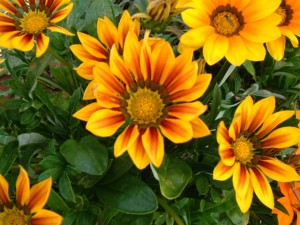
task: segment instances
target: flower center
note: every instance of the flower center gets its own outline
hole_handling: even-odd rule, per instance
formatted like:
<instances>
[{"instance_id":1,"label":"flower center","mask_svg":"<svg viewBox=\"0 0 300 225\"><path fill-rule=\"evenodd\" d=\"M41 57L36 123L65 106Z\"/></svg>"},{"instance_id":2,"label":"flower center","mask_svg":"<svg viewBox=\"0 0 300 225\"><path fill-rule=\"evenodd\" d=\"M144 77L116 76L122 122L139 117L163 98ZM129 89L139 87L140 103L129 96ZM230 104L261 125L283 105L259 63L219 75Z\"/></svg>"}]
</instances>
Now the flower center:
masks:
<instances>
[{"instance_id":1,"label":"flower center","mask_svg":"<svg viewBox=\"0 0 300 225\"><path fill-rule=\"evenodd\" d=\"M286 5L285 1L282 1L281 5L280 5L275 12L277 14L280 16L281 16L281 23L280 21L279 26L287 26L290 22L293 16L293 11L289 5Z\"/></svg>"},{"instance_id":2,"label":"flower center","mask_svg":"<svg viewBox=\"0 0 300 225\"><path fill-rule=\"evenodd\" d=\"M11 208L4 207L4 211L0 212L0 225L27 225L30 223L30 219L29 215L25 215L23 211L19 210L18 208L14 206L15 207Z\"/></svg>"},{"instance_id":3,"label":"flower center","mask_svg":"<svg viewBox=\"0 0 300 225\"><path fill-rule=\"evenodd\" d=\"M47 16L44 12L36 11L29 11L29 12L25 14L25 15L21 20L21 25L20 25L25 33L29 33L35 35L40 33L47 28L49 20Z\"/></svg>"},{"instance_id":4,"label":"flower center","mask_svg":"<svg viewBox=\"0 0 300 225\"><path fill-rule=\"evenodd\" d=\"M127 102L128 106L127 107L127 111L132 119L139 124L150 125L148 124L155 123L163 114L163 110L165 105L161 96L158 92L147 88L139 88L136 92L132 94Z\"/></svg>"},{"instance_id":5,"label":"flower center","mask_svg":"<svg viewBox=\"0 0 300 225\"><path fill-rule=\"evenodd\" d=\"M241 136L234 142L232 146L233 148L234 154L236 158L236 160L244 164L250 163L253 158L254 155L253 150L255 150L255 149L252 142L244 137L245 136Z\"/></svg>"},{"instance_id":6,"label":"flower center","mask_svg":"<svg viewBox=\"0 0 300 225\"><path fill-rule=\"evenodd\" d=\"M225 36L232 36L239 33L238 32L243 28L243 18L236 8L232 7L228 4L225 6L220 6L214 10L211 16L210 17L212 26L215 27L217 33L221 34Z\"/></svg>"}]
</instances>

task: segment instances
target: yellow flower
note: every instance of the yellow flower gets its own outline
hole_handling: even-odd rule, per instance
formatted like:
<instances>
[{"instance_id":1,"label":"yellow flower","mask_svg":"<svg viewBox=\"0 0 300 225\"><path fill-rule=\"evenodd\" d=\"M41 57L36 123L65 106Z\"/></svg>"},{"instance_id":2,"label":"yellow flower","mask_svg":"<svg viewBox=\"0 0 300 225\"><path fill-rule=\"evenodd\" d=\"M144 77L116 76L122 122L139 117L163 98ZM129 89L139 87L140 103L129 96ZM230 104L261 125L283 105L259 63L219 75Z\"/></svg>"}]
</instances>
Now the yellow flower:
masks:
<instances>
[{"instance_id":1,"label":"yellow flower","mask_svg":"<svg viewBox=\"0 0 300 225\"><path fill-rule=\"evenodd\" d=\"M181 14L184 22L192 28L180 37L179 51L190 48L195 50L203 46L203 54L205 59L209 65L215 64L225 56L230 63L238 66L242 64L246 59L254 61L260 61L264 59L266 51L263 45L263 43L277 39L280 35L280 31L277 25L280 21L281 17L274 13L280 4L280 0L213 0L209 1L205 0L193 0L192 3L186 4L192 8L186 10Z\"/></svg>"},{"instance_id":2,"label":"yellow flower","mask_svg":"<svg viewBox=\"0 0 300 225\"><path fill-rule=\"evenodd\" d=\"M109 62L109 52L113 45L115 45L118 51L122 52L123 50L125 39L129 31L132 31L139 35L140 29L140 23L136 20L132 20L128 11L124 11L119 23L118 28L106 17L103 19L99 18L97 24L97 29L98 39L83 33L79 31L77 34L81 43L81 44L70 45L70 48L73 53L82 63L76 70L79 75L84 78L91 81L84 96L84 99L93 99L94 97L89 90L92 90L94 85L93 78L93 71L94 67L97 62Z\"/></svg>"},{"instance_id":3,"label":"yellow flower","mask_svg":"<svg viewBox=\"0 0 300 225\"><path fill-rule=\"evenodd\" d=\"M279 25L278 26L281 32L281 36L275 40L267 43L267 48L270 54L274 59L279 61L283 58L285 49L286 41L286 37L288 37L292 43L293 47L297 48L298 46L298 40L296 36L300 36L300 23L299 25L300 17L299 13L300 7L300 2L297 0L282 0L280 5L277 9L275 13L276 13L281 17L281 21Z\"/></svg>"},{"instance_id":4,"label":"yellow flower","mask_svg":"<svg viewBox=\"0 0 300 225\"><path fill-rule=\"evenodd\" d=\"M16 200L14 203L11 199L9 195L9 187L8 183L4 177L0 174L0 204L1 208L0 215L0 225L6 225L10 224L19 225L25 225L29 224L34 225L60 225L62 221L62 217L59 215L49 210L43 209L43 208L47 201L50 193L52 183L52 179L50 178L36 184L30 188L30 183L28 175L26 171L20 165L20 172L16 182Z\"/></svg>"},{"instance_id":5,"label":"yellow flower","mask_svg":"<svg viewBox=\"0 0 300 225\"><path fill-rule=\"evenodd\" d=\"M267 179L269 177L274 180L282 182L299 181L300 177L297 173L294 168L272 157L276 153L280 152L283 149L295 145L300 140L300 129L293 127L283 127L275 129L278 125L294 115L294 111L282 111L274 113L275 107L275 99L273 96L260 100L254 104L252 99L249 95L239 106L235 111L234 118L228 130L222 121L217 128L217 141L219 145L219 153L221 160L215 168L213 172L213 178L217 180L226 180L231 177L236 194L236 200L242 212L246 212L249 208L251 204L254 191L261 202L271 209L274 208L274 198L271 187Z\"/></svg>"},{"instance_id":6,"label":"yellow flower","mask_svg":"<svg viewBox=\"0 0 300 225\"><path fill-rule=\"evenodd\" d=\"M44 54L48 47L49 43L49 37L44 34L47 29L53 32L59 32L68 35L74 35L60 26L55 25L55 23L59 22L69 15L72 9L73 5L69 0L39 0L38 2L31 0L15 0L12 2L16 3L16 6L12 4L9 0L0 0L0 10L7 12L5 13L0 12L0 46L7 48L14 48L23 51L28 51L32 50L36 42L36 56L39 57Z\"/></svg>"},{"instance_id":7,"label":"yellow flower","mask_svg":"<svg viewBox=\"0 0 300 225\"><path fill-rule=\"evenodd\" d=\"M277 214L278 222L279 225L289 225L293 224L296 225L300 225L300 210L299 212L300 206L300 198L299 200L300 192L300 182L289 183L285 183L279 182L279 186L281 191L284 196L284 197L279 198L277 201L281 203L285 208L287 210L288 214L287 214L276 208L272 209L272 213ZM294 219L294 218L296 214L297 219Z\"/></svg>"},{"instance_id":8,"label":"yellow flower","mask_svg":"<svg viewBox=\"0 0 300 225\"><path fill-rule=\"evenodd\" d=\"M114 154L117 158L127 151L138 169L144 169L151 161L157 168L161 165L164 155L164 144L163 135L175 143L182 143L194 138L202 137L210 134L209 129L199 117L208 108L197 100L206 91L211 79L211 74L198 74L197 62L192 62L192 52L187 52L175 58L171 45L164 41L153 42L146 36L141 42L133 31L129 32L125 41L122 58L114 45L111 50L109 64L101 62L96 64L94 71L96 85L95 92L97 102L89 104L74 114L76 118L87 121L86 129L98 136L104 137L113 136L121 126L126 127L114 143Z\"/></svg>"}]
</instances>

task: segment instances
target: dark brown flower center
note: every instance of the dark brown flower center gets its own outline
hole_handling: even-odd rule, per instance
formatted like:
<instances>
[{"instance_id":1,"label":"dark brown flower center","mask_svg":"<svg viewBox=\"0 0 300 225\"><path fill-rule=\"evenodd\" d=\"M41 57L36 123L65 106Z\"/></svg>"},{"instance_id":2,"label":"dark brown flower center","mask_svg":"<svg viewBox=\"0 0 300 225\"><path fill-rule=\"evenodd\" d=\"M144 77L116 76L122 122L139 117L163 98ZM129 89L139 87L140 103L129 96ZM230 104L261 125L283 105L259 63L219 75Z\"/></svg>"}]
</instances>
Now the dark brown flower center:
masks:
<instances>
[{"instance_id":1,"label":"dark brown flower center","mask_svg":"<svg viewBox=\"0 0 300 225\"><path fill-rule=\"evenodd\" d=\"M277 14L281 16L281 23L280 21L279 26L287 26L290 22L293 17L293 11L289 5L288 6L284 0L283 0L280 6L275 12Z\"/></svg>"}]
</instances>

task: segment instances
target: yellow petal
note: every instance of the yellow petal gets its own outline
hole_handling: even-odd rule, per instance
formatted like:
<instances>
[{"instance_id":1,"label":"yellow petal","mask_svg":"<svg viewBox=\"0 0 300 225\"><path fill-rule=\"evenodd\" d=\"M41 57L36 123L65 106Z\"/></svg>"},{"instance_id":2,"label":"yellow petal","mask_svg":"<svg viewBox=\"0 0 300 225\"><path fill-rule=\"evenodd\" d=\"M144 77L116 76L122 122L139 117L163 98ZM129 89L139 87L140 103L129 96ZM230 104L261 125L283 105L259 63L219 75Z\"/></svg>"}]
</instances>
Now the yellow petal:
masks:
<instances>
[{"instance_id":1,"label":"yellow petal","mask_svg":"<svg viewBox=\"0 0 300 225\"><path fill-rule=\"evenodd\" d=\"M233 173L232 182L233 180L233 186L238 196L242 197L246 196L250 185L251 185L249 172L247 170L244 165L240 164L242 163L237 162L234 166Z\"/></svg>"},{"instance_id":2,"label":"yellow petal","mask_svg":"<svg viewBox=\"0 0 300 225\"><path fill-rule=\"evenodd\" d=\"M111 49L112 45L117 43L118 36L118 32L116 26L106 17L103 18L105 19L100 18L98 19L97 26L97 32L98 36L101 41L107 48Z\"/></svg>"},{"instance_id":3,"label":"yellow petal","mask_svg":"<svg viewBox=\"0 0 300 225\"><path fill-rule=\"evenodd\" d=\"M27 173L21 165L20 168L20 172L16 182L16 199L18 203L22 206L23 206L28 203L30 196L30 183L29 178Z\"/></svg>"},{"instance_id":4,"label":"yellow petal","mask_svg":"<svg viewBox=\"0 0 300 225\"><path fill-rule=\"evenodd\" d=\"M59 225L62 223L63 217L62 217L58 214L49 210L44 209L40 209L35 215L34 214L30 221L31 225Z\"/></svg>"},{"instance_id":5,"label":"yellow petal","mask_svg":"<svg viewBox=\"0 0 300 225\"><path fill-rule=\"evenodd\" d=\"M283 111L277 112L273 114L266 118L261 128L256 132L256 136L260 138L264 137L266 135L272 131L277 126L284 121L288 119L294 115L294 111L288 110Z\"/></svg>"},{"instance_id":6,"label":"yellow petal","mask_svg":"<svg viewBox=\"0 0 300 225\"><path fill-rule=\"evenodd\" d=\"M96 98L95 94L95 90L98 88L98 84L94 81L96 80L91 80L91 82L89 82L86 88L83 96L83 100L91 100Z\"/></svg>"},{"instance_id":7,"label":"yellow petal","mask_svg":"<svg viewBox=\"0 0 300 225\"><path fill-rule=\"evenodd\" d=\"M233 166L228 166L224 165L222 161L219 161L219 162L215 167L213 171L213 179L215 180L224 181L230 178L233 174Z\"/></svg>"},{"instance_id":8,"label":"yellow petal","mask_svg":"<svg viewBox=\"0 0 300 225\"><path fill-rule=\"evenodd\" d=\"M136 167L141 170L147 167L150 163L150 159L148 156L147 152L145 151L141 136L139 136L136 142L133 143L128 149L128 153Z\"/></svg>"},{"instance_id":9,"label":"yellow petal","mask_svg":"<svg viewBox=\"0 0 300 225\"><path fill-rule=\"evenodd\" d=\"M228 130L225 125L224 121L221 121L218 126L216 135L217 141L219 144L224 143L228 143L226 144L231 145L232 141L233 140L229 137Z\"/></svg>"},{"instance_id":10,"label":"yellow petal","mask_svg":"<svg viewBox=\"0 0 300 225\"><path fill-rule=\"evenodd\" d=\"M285 49L286 41L286 37L284 35L280 35L282 36L280 37L275 40L271 42L267 42L266 44L268 51L273 58L278 61L279 61L283 58Z\"/></svg>"},{"instance_id":11,"label":"yellow petal","mask_svg":"<svg viewBox=\"0 0 300 225\"><path fill-rule=\"evenodd\" d=\"M248 55L248 51L243 39L239 36L236 35L229 38L228 37L229 42L229 46L228 50L225 55L226 59L232 64L238 66L239 66L246 60Z\"/></svg>"},{"instance_id":12,"label":"yellow petal","mask_svg":"<svg viewBox=\"0 0 300 225\"><path fill-rule=\"evenodd\" d=\"M12 201L11 200L9 196L9 185L5 178L0 174L0 201L4 203L8 203Z\"/></svg>"},{"instance_id":13,"label":"yellow petal","mask_svg":"<svg viewBox=\"0 0 300 225\"><path fill-rule=\"evenodd\" d=\"M285 148L290 147L298 143L300 139L300 129L295 127L283 127L277 129L271 133L265 138L261 141L261 144L263 148Z\"/></svg>"},{"instance_id":14,"label":"yellow petal","mask_svg":"<svg viewBox=\"0 0 300 225\"><path fill-rule=\"evenodd\" d=\"M272 190L270 185L267 179L264 174L254 167L253 167L249 169L250 173L251 183L252 181L252 185L254 188L255 186L254 191L256 194L256 195L263 204L272 209L274 208L274 198Z\"/></svg>"},{"instance_id":15,"label":"yellow petal","mask_svg":"<svg viewBox=\"0 0 300 225\"><path fill-rule=\"evenodd\" d=\"M87 123L86 128L88 130L94 134L101 137L107 137L111 136L124 124L125 120L123 115L121 112L108 109L101 109L103 110L99 110L92 114L90 118Z\"/></svg>"},{"instance_id":16,"label":"yellow petal","mask_svg":"<svg viewBox=\"0 0 300 225\"><path fill-rule=\"evenodd\" d=\"M79 75L85 79L89 80L93 80L94 76L93 75L93 70L95 65L95 61L87 61L83 63L76 69L76 71L78 74Z\"/></svg>"},{"instance_id":17,"label":"yellow petal","mask_svg":"<svg viewBox=\"0 0 300 225\"><path fill-rule=\"evenodd\" d=\"M80 110L73 114L73 118L74 117L81 120L86 121L90 120L89 119L92 115L94 113L99 110L104 109L104 108L98 105L97 102L93 102L95 103L92 103L80 109Z\"/></svg>"},{"instance_id":18,"label":"yellow petal","mask_svg":"<svg viewBox=\"0 0 300 225\"><path fill-rule=\"evenodd\" d=\"M184 121L190 121L194 119L204 113L207 109L207 105L203 105L201 102L197 101L197 102L184 103L172 105L169 107L168 108L168 115L178 118Z\"/></svg>"},{"instance_id":19,"label":"yellow petal","mask_svg":"<svg viewBox=\"0 0 300 225\"><path fill-rule=\"evenodd\" d=\"M114 156L117 157L121 156L124 152L136 142L140 134L139 133L138 126L134 125L129 125L131 126L126 127L123 132L119 135L115 142L114 147Z\"/></svg>"},{"instance_id":20,"label":"yellow petal","mask_svg":"<svg viewBox=\"0 0 300 225\"><path fill-rule=\"evenodd\" d=\"M233 166L233 165L235 162L235 156L232 148L231 145L227 145L229 144L224 142L220 144L219 143L218 151L221 159L224 164L224 165L229 166Z\"/></svg>"},{"instance_id":21,"label":"yellow petal","mask_svg":"<svg viewBox=\"0 0 300 225\"><path fill-rule=\"evenodd\" d=\"M261 43L257 43L249 41L245 39L243 40L246 46L248 51L247 52L247 59L251 61L263 61L265 57L266 54L266 50L263 44Z\"/></svg>"},{"instance_id":22,"label":"yellow petal","mask_svg":"<svg viewBox=\"0 0 300 225\"><path fill-rule=\"evenodd\" d=\"M120 97L113 93L109 90L103 85L99 84L101 85L98 85L94 93L95 96L97 100L98 104L104 108L108 108L110 109L115 108L119 108L120 106Z\"/></svg>"},{"instance_id":23,"label":"yellow petal","mask_svg":"<svg viewBox=\"0 0 300 225\"><path fill-rule=\"evenodd\" d=\"M64 19L69 15L72 10L74 4L72 3L71 3L62 9L53 14L50 20L51 23L57 23L63 20Z\"/></svg>"},{"instance_id":24,"label":"yellow petal","mask_svg":"<svg viewBox=\"0 0 300 225\"><path fill-rule=\"evenodd\" d=\"M108 55L108 53L107 51L101 43L95 38L89 35L79 32L77 32L78 37L84 48L89 54L97 58L104 59L106 59Z\"/></svg>"},{"instance_id":25,"label":"yellow petal","mask_svg":"<svg viewBox=\"0 0 300 225\"><path fill-rule=\"evenodd\" d=\"M43 208L47 202L50 194L52 183L52 179L51 177L39 183L38 183L33 186L32 187L30 191L30 197L28 203L28 209L29 209L31 213L33 213L37 212Z\"/></svg>"},{"instance_id":26,"label":"yellow petal","mask_svg":"<svg viewBox=\"0 0 300 225\"><path fill-rule=\"evenodd\" d=\"M296 36L288 27L282 26L281 25L280 29L283 35L284 35L290 39L291 43L295 49L296 48L297 48L299 44L298 40Z\"/></svg>"},{"instance_id":27,"label":"yellow petal","mask_svg":"<svg viewBox=\"0 0 300 225\"><path fill-rule=\"evenodd\" d=\"M193 121L190 121L193 131L193 138L199 138L207 136L211 134L210 130L209 129L205 123L199 118L197 117L198 118L191 120Z\"/></svg>"},{"instance_id":28,"label":"yellow petal","mask_svg":"<svg viewBox=\"0 0 300 225\"><path fill-rule=\"evenodd\" d=\"M290 166L278 160L271 158L267 157L263 157L258 163L258 168L267 176L274 180L281 182L283 182L300 181L300 177L293 167Z\"/></svg>"},{"instance_id":29,"label":"yellow petal","mask_svg":"<svg viewBox=\"0 0 300 225\"><path fill-rule=\"evenodd\" d=\"M13 38L12 43L13 47L21 51L29 51L33 49L34 45L34 36L30 34L22 34L24 35L17 36Z\"/></svg>"},{"instance_id":30,"label":"yellow petal","mask_svg":"<svg viewBox=\"0 0 300 225\"><path fill-rule=\"evenodd\" d=\"M161 132L162 132L164 136L165 136L170 140L175 143L181 143L189 141L192 137L193 136L193 132L191 124L188 122L177 119L172 119L166 118L160 125Z\"/></svg>"},{"instance_id":31,"label":"yellow petal","mask_svg":"<svg viewBox=\"0 0 300 225\"><path fill-rule=\"evenodd\" d=\"M55 25L50 25L46 28L49 30L53 32L56 32L64 34L69 36L73 36L76 35L70 32L66 29L62 27Z\"/></svg>"},{"instance_id":32,"label":"yellow petal","mask_svg":"<svg viewBox=\"0 0 300 225\"><path fill-rule=\"evenodd\" d=\"M96 57L90 54L83 46L84 45L78 44L73 44L75 45L71 45L70 48L73 53L77 58L83 62L88 62L95 61L95 63L99 61L100 61L99 58Z\"/></svg>"},{"instance_id":33,"label":"yellow petal","mask_svg":"<svg viewBox=\"0 0 300 225\"><path fill-rule=\"evenodd\" d=\"M36 57L39 57L45 53L48 47L50 39L49 37L42 33L41 33L37 36L36 43Z\"/></svg>"},{"instance_id":34,"label":"yellow petal","mask_svg":"<svg viewBox=\"0 0 300 225\"><path fill-rule=\"evenodd\" d=\"M241 212L246 213L249 209L251 205L253 196L253 187L251 183L250 183L248 187L248 191L247 191L245 196L239 196L236 192L236 200L241 211Z\"/></svg>"},{"instance_id":35,"label":"yellow petal","mask_svg":"<svg viewBox=\"0 0 300 225\"><path fill-rule=\"evenodd\" d=\"M161 164L163 160L164 154L164 141L162 136L158 130L158 129L151 127L149 128L147 128L145 132L142 136L142 142L144 146L144 148L150 160L156 167L160 167Z\"/></svg>"}]
</instances>

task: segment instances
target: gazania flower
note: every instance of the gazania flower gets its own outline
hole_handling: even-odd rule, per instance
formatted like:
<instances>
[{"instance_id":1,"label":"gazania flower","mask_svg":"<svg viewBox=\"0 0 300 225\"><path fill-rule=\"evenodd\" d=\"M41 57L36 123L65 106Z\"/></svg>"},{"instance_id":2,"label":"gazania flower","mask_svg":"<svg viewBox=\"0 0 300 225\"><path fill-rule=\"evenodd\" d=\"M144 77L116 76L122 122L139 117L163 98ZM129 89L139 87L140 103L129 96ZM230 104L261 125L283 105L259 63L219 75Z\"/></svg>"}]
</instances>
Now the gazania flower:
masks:
<instances>
[{"instance_id":1,"label":"gazania flower","mask_svg":"<svg viewBox=\"0 0 300 225\"><path fill-rule=\"evenodd\" d=\"M183 20L191 29L181 36L180 41L180 52L189 47L194 50L203 47L203 54L205 59L209 65L215 64L225 56L230 63L238 66L242 64L246 59L254 61L260 61L264 59L266 52L263 43L275 40L280 36L280 31L277 25L280 21L280 17L274 13L280 4L280 0L216 0L206 1L208 0L193 0L192 3L186 4L192 8L182 12L182 16Z\"/></svg>"},{"instance_id":2,"label":"gazania flower","mask_svg":"<svg viewBox=\"0 0 300 225\"><path fill-rule=\"evenodd\" d=\"M267 48L270 54L274 59L279 61L283 58L285 49L286 41L286 36L290 39L292 46L296 48L298 47L298 40L296 36L300 36L300 23L299 25L300 17L299 13L300 7L300 2L296 0L282 0L280 5L275 12L276 14L280 15L281 19L281 20L278 26L281 32L281 36L275 40L267 43Z\"/></svg>"},{"instance_id":3,"label":"gazania flower","mask_svg":"<svg viewBox=\"0 0 300 225\"><path fill-rule=\"evenodd\" d=\"M194 138L202 137L210 134L209 129L199 117L208 107L196 100L206 91L211 79L211 74L197 74L197 62L192 62L192 52L187 52L179 56L175 57L169 42L161 42L152 45L147 37L140 42L134 32L129 32L124 45L122 58L115 45L111 48L110 63L98 63L94 70L94 74L96 83L95 94L97 101L86 106L73 115L77 118L87 122L86 129L98 136L105 137L114 135L119 128L123 126L124 130L117 138L114 145L114 155L118 157L127 151L137 168L144 169L151 161L157 168L161 165L164 155L164 144L163 135L175 143L182 143Z\"/></svg>"},{"instance_id":4,"label":"gazania flower","mask_svg":"<svg viewBox=\"0 0 300 225\"><path fill-rule=\"evenodd\" d=\"M25 225L29 224L34 225L60 225L62 221L62 217L59 215L49 210L43 209L43 208L47 201L50 193L52 183L52 179L49 178L41 182L36 184L30 189L30 183L28 175L26 171L20 166L20 173L17 179L16 184L16 200L12 201L9 195L9 187L8 183L2 175L0 175L0 204L1 208L0 215L0 225L6 225L10 224L19 225Z\"/></svg>"},{"instance_id":5,"label":"gazania flower","mask_svg":"<svg viewBox=\"0 0 300 225\"><path fill-rule=\"evenodd\" d=\"M110 50L114 44L119 53L123 51L124 43L128 32L132 31L139 35L140 29L140 25L138 20L132 20L128 11L124 11L119 23L118 28L106 17L103 19L99 18L97 24L97 29L98 39L86 34L79 32L77 34L81 43L81 44L70 45L70 49L76 57L82 61L82 63L76 70L79 75L84 78L92 81L87 89L88 91L94 85L93 78L93 71L94 65L98 62L108 62ZM84 99L90 99L95 97L89 94L85 94Z\"/></svg>"},{"instance_id":6,"label":"gazania flower","mask_svg":"<svg viewBox=\"0 0 300 225\"><path fill-rule=\"evenodd\" d=\"M68 35L74 35L62 27L56 25L54 24L59 22L69 15L72 9L73 5L69 0L39 0L38 3L33 0L14 0L15 6L8 0L0 0L0 46L7 48L14 48L23 51L29 51L33 49L34 45L36 45L36 56L39 57L47 50L49 43L49 37L44 34L47 29L54 32L59 32ZM7 12L3 14L1 11Z\"/></svg>"},{"instance_id":7,"label":"gazania flower","mask_svg":"<svg viewBox=\"0 0 300 225\"><path fill-rule=\"evenodd\" d=\"M274 198L271 187L266 177L282 182L299 181L300 177L297 173L294 168L272 157L283 149L297 144L300 139L300 129L293 127L283 127L276 129L278 125L289 118L294 115L294 111L282 111L274 113L275 107L275 97L269 97L261 100L254 104L252 99L249 95L239 106L236 110L233 120L228 130L223 122L220 123L217 130L217 141L219 145L219 153L221 160L215 168L213 172L213 178L217 180L226 180L231 177L236 194L236 200L242 212L246 212L252 203L253 190L263 204L272 209L274 208Z\"/></svg>"},{"instance_id":8,"label":"gazania flower","mask_svg":"<svg viewBox=\"0 0 300 225\"><path fill-rule=\"evenodd\" d=\"M300 198L299 200L300 192L300 182L287 183L283 183L279 182L279 186L281 191L284 196L284 197L279 198L277 201L281 203L285 208L288 213L289 214L287 214L276 208L272 209L272 213L277 214L278 224L281 225L289 225L293 224L296 225L300 225L300 210L299 212L300 206Z\"/></svg>"}]
</instances>

